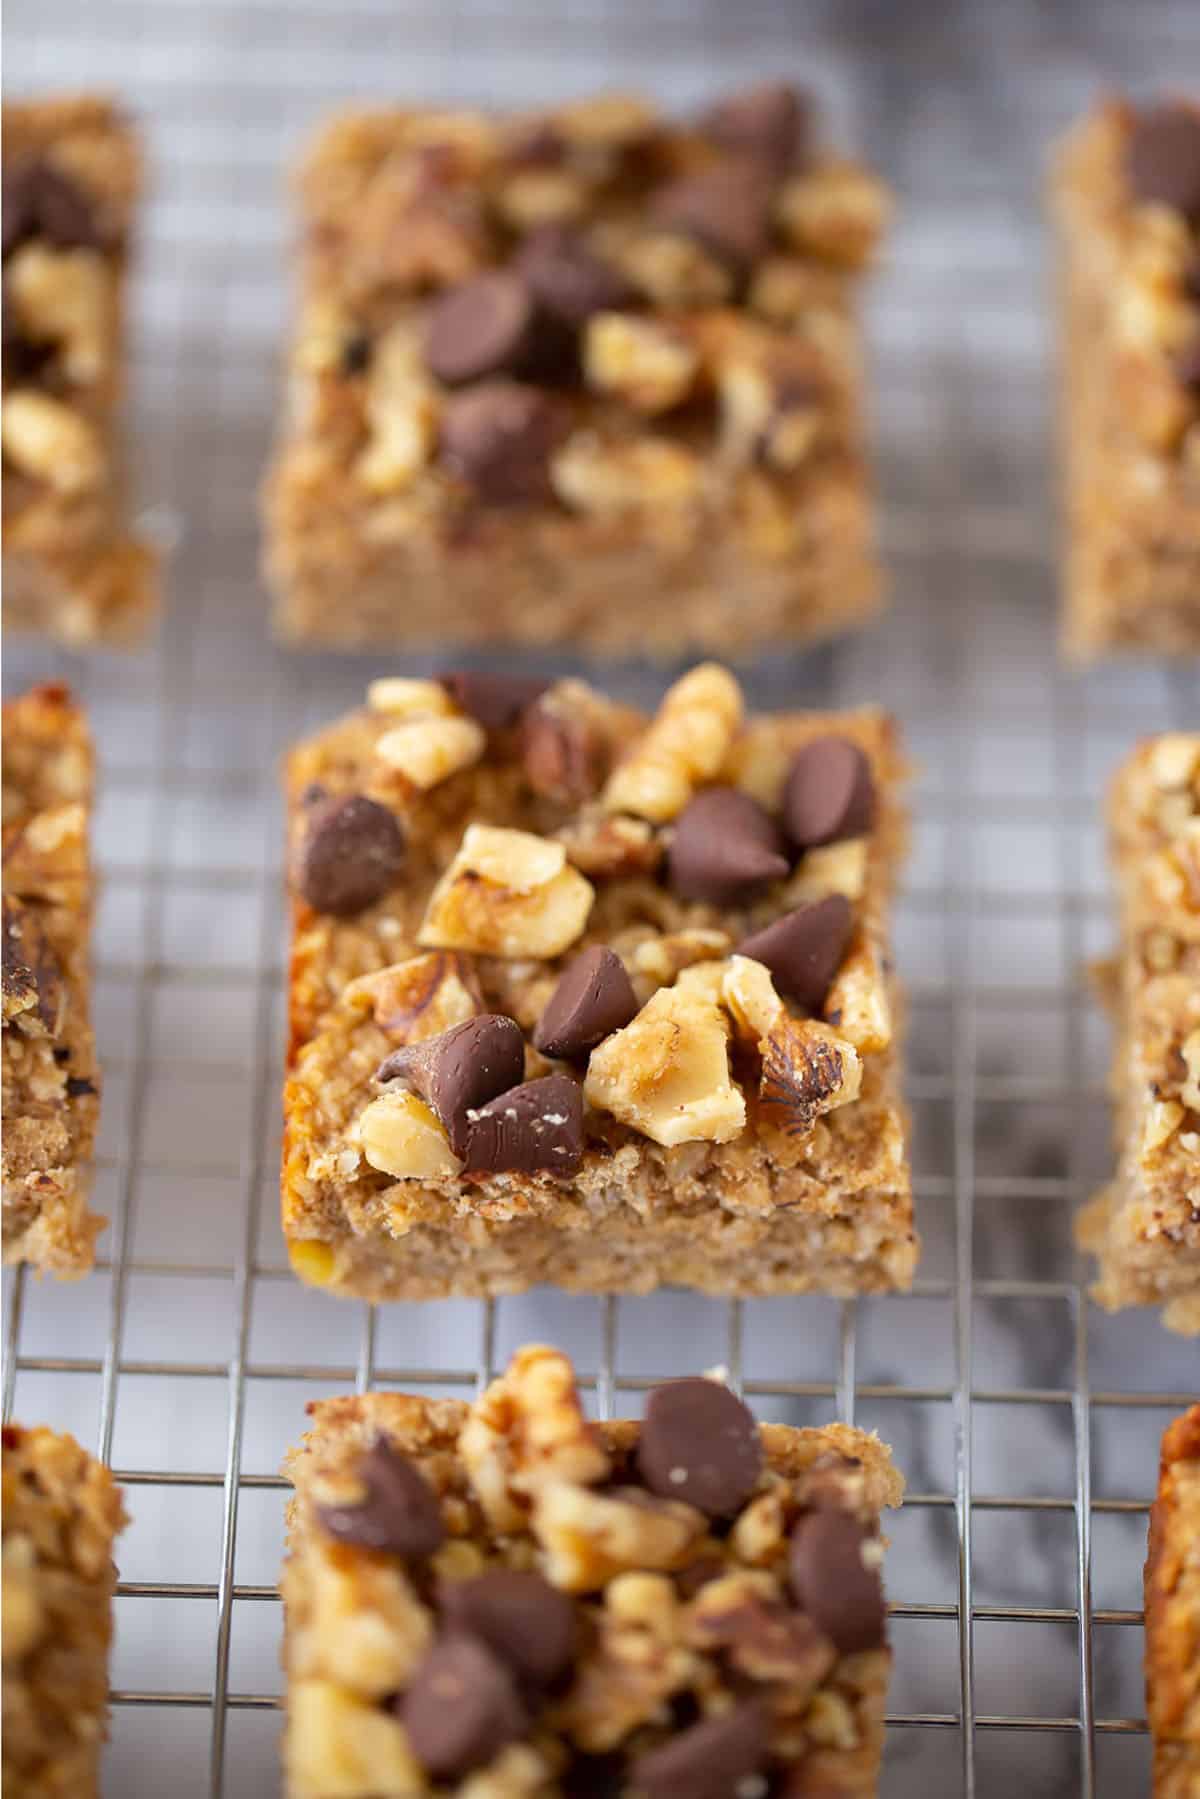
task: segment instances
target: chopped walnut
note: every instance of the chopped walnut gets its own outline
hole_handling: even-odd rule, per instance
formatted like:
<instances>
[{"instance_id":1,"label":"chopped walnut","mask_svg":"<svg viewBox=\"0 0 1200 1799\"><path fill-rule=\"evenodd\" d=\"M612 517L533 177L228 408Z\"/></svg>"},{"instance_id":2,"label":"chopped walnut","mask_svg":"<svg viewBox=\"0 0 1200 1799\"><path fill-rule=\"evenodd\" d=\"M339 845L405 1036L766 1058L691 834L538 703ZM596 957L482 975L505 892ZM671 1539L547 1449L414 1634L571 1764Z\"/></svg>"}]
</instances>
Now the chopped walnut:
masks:
<instances>
[{"instance_id":1,"label":"chopped walnut","mask_svg":"<svg viewBox=\"0 0 1200 1799\"><path fill-rule=\"evenodd\" d=\"M408 1681L433 1638L432 1620L407 1579L400 1563L392 1558L349 1556L336 1544L317 1537L306 1550L310 1609L305 1630L298 1634L292 1672L299 1677L326 1675L360 1693L382 1698Z\"/></svg>"},{"instance_id":2,"label":"chopped walnut","mask_svg":"<svg viewBox=\"0 0 1200 1799\"><path fill-rule=\"evenodd\" d=\"M34 341L54 344L62 374L71 385L87 386L107 375L112 343L113 276L106 260L98 251L83 249L59 251L34 241L20 248L5 264L6 304L11 304L27 336Z\"/></svg>"},{"instance_id":3,"label":"chopped walnut","mask_svg":"<svg viewBox=\"0 0 1200 1799\"><path fill-rule=\"evenodd\" d=\"M398 773L420 790L427 791L458 773L475 765L483 757L487 741L485 730L475 720L464 717L427 717L408 720L385 733L376 743L375 755L388 771Z\"/></svg>"},{"instance_id":4,"label":"chopped walnut","mask_svg":"<svg viewBox=\"0 0 1200 1799\"><path fill-rule=\"evenodd\" d=\"M651 936L637 945L630 960L630 973L637 991L644 1002L656 988L672 984L682 971L698 963L722 959L732 946L727 932L713 928L696 928L679 932Z\"/></svg>"},{"instance_id":5,"label":"chopped walnut","mask_svg":"<svg viewBox=\"0 0 1200 1799\"><path fill-rule=\"evenodd\" d=\"M473 1408L460 1436L459 1448L477 1494L492 1527L501 1532L515 1531L525 1523L530 1502L546 1482L581 1486L605 1480L609 1472L609 1458L583 1412L569 1360L547 1346L533 1345L517 1351L505 1375L494 1381Z\"/></svg>"},{"instance_id":6,"label":"chopped walnut","mask_svg":"<svg viewBox=\"0 0 1200 1799\"><path fill-rule=\"evenodd\" d=\"M742 722L742 695L735 678L719 665L708 663L695 668L669 688L652 723L610 777L602 799L611 812L628 812L656 823L665 823L681 813L699 782L712 780L722 767Z\"/></svg>"},{"instance_id":7,"label":"chopped walnut","mask_svg":"<svg viewBox=\"0 0 1200 1799\"><path fill-rule=\"evenodd\" d=\"M733 284L729 270L694 239L668 231L645 231L624 239L614 248L613 257L624 274L653 304L670 309L686 309L721 305L731 296Z\"/></svg>"},{"instance_id":8,"label":"chopped walnut","mask_svg":"<svg viewBox=\"0 0 1200 1799\"><path fill-rule=\"evenodd\" d=\"M0 413L0 437L5 455L18 472L44 481L63 494L78 494L102 485L105 475L105 459L102 445L92 425L64 402L36 390L16 388L5 395Z\"/></svg>"},{"instance_id":9,"label":"chopped walnut","mask_svg":"<svg viewBox=\"0 0 1200 1799\"><path fill-rule=\"evenodd\" d=\"M371 1006L376 1024L406 1045L434 1037L484 1010L484 1001L472 967L465 958L452 952L427 952L354 980L344 992L347 1002Z\"/></svg>"},{"instance_id":10,"label":"chopped walnut","mask_svg":"<svg viewBox=\"0 0 1200 1799\"><path fill-rule=\"evenodd\" d=\"M622 442L607 442L592 430L575 431L551 462L551 478L556 493L565 504L581 512L607 515L680 506L698 499L704 474L703 462L688 448L666 437L645 436Z\"/></svg>"},{"instance_id":11,"label":"chopped walnut","mask_svg":"<svg viewBox=\"0 0 1200 1799\"><path fill-rule=\"evenodd\" d=\"M370 709L400 718L420 718L450 716L455 714L454 705L444 685L436 680L407 677L382 677L370 682L366 700Z\"/></svg>"},{"instance_id":12,"label":"chopped walnut","mask_svg":"<svg viewBox=\"0 0 1200 1799\"><path fill-rule=\"evenodd\" d=\"M570 862L585 874L596 879L632 878L641 875L652 876L662 860L663 848L652 827L643 820L620 815L608 816L596 808L588 807L555 834L563 845Z\"/></svg>"},{"instance_id":13,"label":"chopped walnut","mask_svg":"<svg viewBox=\"0 0 1200 1799\"><path fill-rule=\"evenodd\" d=\"M544 1553L547 1579L569 1593L594 1591L622 1572L668 1570L682 1566L707 1527L701 1512L680 1501L656 1498L640 1489L613 1488L602 1492L559 1480L551 1480L538 1487L530 1526Z\"/></svg>"},{"instance_id":14,"label":"chopped walnut","mask_svg":"<svg viewBox=\"0 0 1200 1799\"><path fill-rule=\"evenodd\" d=\"M584 347L584 374L589 385L601 391L614 393L637 411L652 414L670 409L686 398L700 369L696 349L678 329L649 318L617 312L602 312L588 321Z\"/></svg>"},{"instance_id":15,"label":"chopped walnut","mask_svg":"<svg viewBox=\"0 0 1200 1799\"><path fill-rule=\"evenodd\" d=\"M289 1689L287 1754L289 1789L301 1799L352 1799L367 1792L384 1799L415 1799L431 1790L425 1775L412 1753L402 1726L391 1714L329 1679L305 1679L292 1682Z\"/></svg>"},{"instance_id":16,"label":"chopped walnut","mask_svg":"<svg viewBox=\"0 0 1200 1799\"><path fill-rule=\"evenodd\" d=\"M886 979L875 944L864 932L857 932L828 991L824 1009L826 1017L839 1034L862 1055L877 1054L890 1047L893 1035L893 1020Z\"/></svg>"},{"instance_id":17,"label":"chopped walnut","mask_svg":"<svg viewBox=\"0 0 1200 1799\"><path fill-rule=\"evenodd\" d=\"M369 1103L350 1132L350 1141L360 1147L369 1165L397 1179L433 1180L458 1175L463 1165L450 1146L446 1131L430 1107L410 1090L388 1090Z\"/></svg>"},{"instance_id":18,"label":"chopped walnut","mask_svg":"<svg viewBox=\"0 0 1200 1799\"><path fill-rule=\"evenodd\" d=\"M785 902L789 907L840 893L853 902L860 899L865 889L868 856L868 838L860 837L808 849L786 885Z\"/></svg>"},{"instance_id":19,"label":"chopped walnut","mask_svg":"<svg viewBox=\"0 0 1200 1799\"><path fill-rule=\"evenodd\" d=\"M507 957L551 958L564 952L582 933L595 896L591 885L567 860L563 844L522 831L473 824L468 826L458 852L432 894L418 938L423 946L461 949Z\"/></svg>"},{"instance_id":20,"label":"chopped walnut","mask_svg":"<svg viewBox=\"0 0 1200 1799\"><path fill-rule=\"evenodd\" d=\"M530 231L543 226L568 223L582 217L587 210L590 197L589 184L582 180L578 172L566 167L529 167L517 170L507 175L498 187L495 198L496 207L507 224L519 231Z\"/></svg>"},{"instance_id":21,"label":"chopped walnut","mask_svg":"<svg viewBox=\"0 0 1200 1799\"><path fill-rule=\"evenodd\" d=\"M795 176L783 185L776 206L777 222L784 236L797 248L836 264L856 267L868 260L888 220L889 204L884 186L863 171L852 166L829 165L813 173Z\"/></svg>"},{"instance_id":22,"label":"chopped walnut","mask_svg":"<svg viewBox=\"0 0 1200 1799\"><path fill-rule=\"evenodd\" d=\"M688 985L658 989L628 1026L607 1038L590 1056L584 1090L588 1101L665 1147L700 1140L726 1142L739 1134L745 1125L745 1100L730 1076L728 1054L729 1026L722 1008L706 993Z\"/></svg>"},{"instance_id":23,"label":"chopped walnut","mask_svg":"<svg viewBox=\"0 0 1200 1799\"><path fill-rule=\"evenodd\" d=\"M390 328L374 345L366 389L366 410L371 439L356 465L359 478L371 493L383 495L404 490L427 465L435 442L438 418L436 391L425 370L421 337L407 321Z\"/></svg>"},{"instance_id":24,"label":"chopped walnut","mask_svg":"<svg viewBox=\"0 0 1200 1799\"><path fill-rule=\"evenodd\" d=\"M739 1029L754 1041L761 1059L760 1101L769 1120L789 1134L807 1134L818 1117L858 1098L861 1087L862 1065L854 1046L833 1030L815 1020L792 1018L776 992L767 969L749 958L734 955L725 966L721 993Z\"/></svg>"}]
</instances>

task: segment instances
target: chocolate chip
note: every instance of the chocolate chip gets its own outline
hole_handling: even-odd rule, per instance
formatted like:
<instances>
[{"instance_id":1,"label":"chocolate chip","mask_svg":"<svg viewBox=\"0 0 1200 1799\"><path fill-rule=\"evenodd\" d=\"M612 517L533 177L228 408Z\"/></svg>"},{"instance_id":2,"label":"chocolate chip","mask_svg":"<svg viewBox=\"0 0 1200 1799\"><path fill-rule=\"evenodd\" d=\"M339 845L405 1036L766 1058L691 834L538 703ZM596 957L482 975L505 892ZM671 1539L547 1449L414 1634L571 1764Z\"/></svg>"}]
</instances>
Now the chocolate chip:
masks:
<instances>
[{"instance_id":1,"label":"chocolate chip","mask_svg":"<svg viewBox=\"0 0 1200 1799\"><path fill-rule=\"evenodd\" d=\"M554 695L529 707L521 722L521 755L526 778L534 793L561 804L577 806L597 793L607 771L608 745L589 719L565 705Z\"/></svg>"},{"instance_id":2,"label":"chocolate chip","mask_svg":"<svg viewBox=\"0 0 1200 1799\"><path fill-rule=\"evenodd\" d=\"M2 328L2 369L4 382L11 386L34 382L55 353L51 343L35 342L25 336L15 316L15 311L6 287L3 297Z\"/></svg>"},{"instance_id":3,"label":"chocolate chip","mask_svg":"<svg viewBox=\"0 0 1200 1799\"><path fill-rule=\"evenodd\" d=\"M5 259L24 242L37 237L57 249L104 248L107 243L92 199L75 181L47 160L27 159L5 173L2 198L3 222L3 254Z\"/></svg>"},{"instance_id":4,"label":"chocolate chip","mask_svg":"<svg viewBox=\"0 0 1200 1799\"><path fill-rule=\"evenodd\" d=\"M717 787L701 792L692 799L677 819L668 854L668 874L671 887L680 897L721 906L737 905L754 897L766 885L787 875L789 868L780 833L769 815L751 796L732 787Z\"/></svg>"},{"instance_id":5,"label":"chocolate chip","mask_svg":"<svg viewBox=\"0 0 1200 1799\"><path fill-rule=\"evenodd\" d=\"M762 1467L763 1453L758 1426L750 1410L722 1382L691 1376L657 1387L649 1396L637 1450L637 1468L648 1489L659 1496L687 1501L710 1517L727 1517L738 1510L755 1488Z\"/></svg>"},{"instance_id":6,"label":"chocolate chip","mask_svg":"<svg viewBox=\"0 0 1200 1799\"><path fill-rule=\"evenodd\" d=\"M436 1551L445 1537L438 1497L412 1462L386 1439L381 1437L364 1452L355 1471L365 1490L365 1497L358 1502L317 1505L317 1516L326 1532L338 1540L359 1547L407 1557L427 1557Z\"/></svg>"},{"instance_id":7,"label":"chocolate chip","mask_svg":"<svg viewBox=\"0 0 1200 1799\"><path fill-rule=\"evenodd\" d=\"M488 730L499 730L515 725L523 713L545 690L549 682L538 677L455 669L439 675L437 679L463 711Z\"/></svg>"},{"instance_id":8,"label":"chocolate chip","mask_svg":"<svg viewBox=\"0 0 1200 1799\"><path fill-rule=\"evenodd\" d=\"M550 501L553 496L549 475L549 462L570 426L561 405L537 389L511 381L497 380L480 384L452 397L444 411L441 429L441 457L447 469L470 486L482 502L503 505Z\"/></svg>"},{"instance_id":9,"label":"chocolate chip","mask_svg":"<svg viewBox=\"0 0 1200 1799\"><path fill-rule=\"evenodd\" d=\"M349 794L324 800L311 807L298 858L297 884L304 899L317 911L341 917L356 915L379 899L395 882L404 862L405 840L400 824L389 808L361 794Z\"/></svg>"},{"instance_id":10,"label":"chocolate chip","mask_svg":"<svg viewBox=\"0 0 1200 1799\"><path fill-rule=\"evenodd\" d=\"M98 1090L94 1082L86 1077L67 1076L65 1085L66 1095L70 1098L76 1098L95 1095Z\"/></svg>"},{"instance_id":11,"label":"chocolate chip","mask_svg":"<svg viewBox=\"0 0 1200 1799\"><path fill-rule=\"evenodd\" d=\"M643 1799L731 1799L736 1799L743 1782L763 1768L769 1756L769 1712L763 1700L754 1699L742 1702L732 1710L691 1727L658 1748L635 1758L630 1771L631 1792Z\"/></svg>"},{"instance_id":12,"label":"chocolate chip","mask_svg":"<svg viewBox=\"0 0 1200 1799\"><path fill-rule=\"evenodd\" d=\"M803 1515L792 1533L789 1561L790 1581L797 1603L843 1655L879 1647L885 1642L885 1607L878 1568L865 1566L862 1551L867 1543L878 1549L878 1542L857 1520L845 1513L821 1508Z\"/></svg>"},{"instance_id":13,"label":"chocolate chip","mask_svg":"<svg viewBox=\"0 0 1200 1799\"><path fill-rule=\"evenodd\" d=\"M1194 254L1185 265L1182 280L1183 291L1190 300L1200 301L1200 254Z\"/></svg>"},{"instance_id":14,"label":"chocolate chip","mask_svg":"<svg viewBox=\"0 0 1200 1799\"><path fill-rule=\"evenodd\" d=\"M823 736L806 743L793 759L785 784L782 807L784 829L798 848L814 847L861 835L870 829L875 814L875 793L869 760L857 744L839 736Z\"/></svg>"},{"instance_id":15,"label":"chocolate chip","mask_svg":"<svg viewBox=\"0 0 1200 1799\"><path fill-rule=\"evenodd\" d=\"M737 953L763 963L771 973L779 993L798 1002L812 1016L820 1015L830 986L840 966L853 928L853 914L848 899L837 893L805 905L771 923L739 943Z\"/></svg>"},{"instance_id":16,"label":"chocolate chip","mask_svg":"<svg viewBox=\"0 0 1200 1799\"><path fill-rule=\"evenodd\" d=\"M430 317L426 341L426 357L430 370L441 381L456 386L494 374L523 372L530 358L535 326L535 305L531 291L517 274L494 270L450 289L436 302Z\"/></svg>"},{"instance_id":17,"label":"chocolate chip","mask_svg":"<svg viewBox=\"0 0 1200 1799\"><path fill-rule=\"evenodd\" d=\"M1132 191L1139 201L1160 204L1180 213L1187 221L1200 224L1200 110L1177 102L1141 113L1135 121L1127 149L1126 167Z\"/></svg>"},{"instance_id":18,"label":"chocolate chip","mask_svg":"<svg viewBox=\"0 0 1200 1799\"><path fill-rule=\"evenodd\" d=\"M707 1642L724 1650L732 1667L753 1680L786 1682L790 1693L799 1698L799 1688L815 1691L837 1660L835 1647L807 1615L752 1593L724 1611L711 1610L697 1618L696 1625Z\"/></svg>"},{"instance_id":19,"label":"chocolate chip","mask_svg":"<svg viewBox=\"0 0 1200 1799\"><path fill-rule=\"evenodd\" d=\"M581 1088L572 1078L559 1074L544 1077L513 1087L471 1113L465 1155L465 1172L490 1174L499 1172L575 1174L583 1154L583 1116Z\"/></svg>"},{"instance_id":20,"label":"chocolate chip","mask_svg":"<svg viewBox=\"0 0 1200 1799\"><path fill-rule=\"evenodd\" d=\"M431 1106L445 1128L456 1156L465 1157L473 1128L467 1114L519 1085L524 1072L524 1038L515 1020L503 1015L482 1013L432 1038L393 1050L378 1069L376 1077L381 1083L401 1078Z\"/></svg>"},{"instance_id":21,"label":"chocolate chip","mask_svg":"<svg viewBox=\"0 0 1200 1799\"><path fill-rule=\"evenodd\" d=\"M771 183L762 168L749 160L729 160L699 174L682 178L659 191L653 198L652 214L659 226L694 238L737 271L744 272L768 249L770 231Z\"/></svg>"},{"instance_id":22,"label":"chocolate chip","mask_svg":"<svg viewBox=\"0 0 1200 1799\"><path fill-rule=\"evenodd\" d=\"M34 1013L47 1035L53 1038L59 1034L65 1014L67 996L58 959L47 938L36 911L6 895L3 900L2 929L2 983L5 1015L25 1014L27 1024Z\"/></svg>"},{"instance_id":23,"label":"chocolate chip","mask_svg":"<svg viewBox=\"0 0 1200 1799\"><path fill-rule=\"evenodd\" d=\"M453 1780L492 1760L500 1750L526 1733L530 1722L512 1675L484 1643L465 1634L452 1634L438 1640L419 1668L409 1689L395 1704L415 1756L435 1778Z\"/></svg>"},{"instance_id":24,"label":"chocolate chip","mask_svg":"<svg viewBox=\"0 0 1200 1799\"><path fill-rule=\"evenodd\" d=\"M677 1571L674 1578L681 1598L687 1600L695 1596L703 1587L728 1572L727 1565L718 1555L705 1555Z\"/></svg>"},{"instance_id":25,"label":"chocolate chip","mask_svg":"<svg viewBox=\"0 0 1200 1799\"><path fill-rule=\"evenodd\" d=\"M809 161L810 108L806 98L785 82L766 81L735 92L716 104L701 121L705 134L724 149L756 157L780 175Z\"/></svg>"},{"instance_id":26,"label":"chocolate chip","mask_svg":"<svg viewBox=\"0 0 1200 1799\"><path fill-rule=\"evenodd\" d=\"M634 302L634 291L621 273L598 257L580 236L561 226L546 226L528 235L513 263L545 310L570 328L579 329L595 312L625 308Z\"/></svg>"},{"instance_id":27,"label":"chocolate chip","mask_svg":"<svg viewBox=\"0 0 1200 1799\"><path fill-rule=\"evenodd\" d=\"M472 1579L448 1582L439 1590L443 1615L450 1627L482 1640L518 1678L536 1688L549 1689L564 1676L574 1661L578 1632L576 1609L571 1599L536 1572L497 1568Z\"/></svg>"},{"instance_id":28,"label":"chocolate chip","mask_svg":"<svg viewBox=\"0 0 1200 1799\"><path fill-rule=\"evenodd\" d=\"M594 945L579 953L564 971L536 1027L533 1040L536 1047L547 1056L583 1061L606 1037L628 1024L639 1008L630 979L620 958L606 946Z\"/></svg>"}]
</instances>

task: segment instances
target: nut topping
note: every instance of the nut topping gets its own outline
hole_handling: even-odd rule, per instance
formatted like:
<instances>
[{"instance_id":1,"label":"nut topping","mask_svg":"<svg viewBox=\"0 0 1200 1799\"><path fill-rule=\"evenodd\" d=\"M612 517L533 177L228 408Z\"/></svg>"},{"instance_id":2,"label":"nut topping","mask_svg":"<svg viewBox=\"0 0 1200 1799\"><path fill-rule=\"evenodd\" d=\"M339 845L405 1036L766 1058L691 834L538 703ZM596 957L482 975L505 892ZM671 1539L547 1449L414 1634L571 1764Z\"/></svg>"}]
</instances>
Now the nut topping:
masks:
<instances>
[{"instance_id":1,"label":"nut topping","mask_svg":"<svg viewBox=\"0 0 1200 1799\"><path fill-rule=\"evenodd\" d=\"M376 1075L381 1082L403 1080L434 1110L448 1134L454 1153L466 1158L472 1133L468 1115L520 1083L524 1072L524 1042L518 1024L503 1015L487 1014L472 1018L437 1037L401 1047L388 1056Z\"/></svg>"},{"instance_id":2,"label":"nut topping","mask_svg":"<svg viewBox=\"0 0 1200 1799\"><path fill-rule=\"evenodd\" d=\"M419 935L421 945L468 950L505 957L553 958L564 952L582 933L594 900L594 888L566 860L564 845L520 831L480 825L469 825L456 856L432 894Z\"/></svg>"},{"instance_id":3,"label":"nut topping","mask_svg":"<svg viewBox=\"0 0 1200 1799\"><path fill-rule=\"evenodd\" d=\"M714 779L724 762L742 721L742 696L735 678L717 664L704 664L690 671L668 690L656 716L627 759L616 767L605 788L604 803L609 811L628 812L656 823L668 822L682 811L697 783Z\"/></svg>"},{"instance_id":4,"label":"nut topping","mask_svg":"<svg viewBox=\"0 0 1200 1799\"><path fill-rule=\"evenodd\" d=\"M723 1009L704 992L679 986L658 989L629 1025L606 1039L591 1053L584 1091L589 1102L666 1147L699 1140L725 1142L738 1135L745 1124L745 1099L730 1078L728 1056L729 1029Z\"/></svg>"}]
</instances>

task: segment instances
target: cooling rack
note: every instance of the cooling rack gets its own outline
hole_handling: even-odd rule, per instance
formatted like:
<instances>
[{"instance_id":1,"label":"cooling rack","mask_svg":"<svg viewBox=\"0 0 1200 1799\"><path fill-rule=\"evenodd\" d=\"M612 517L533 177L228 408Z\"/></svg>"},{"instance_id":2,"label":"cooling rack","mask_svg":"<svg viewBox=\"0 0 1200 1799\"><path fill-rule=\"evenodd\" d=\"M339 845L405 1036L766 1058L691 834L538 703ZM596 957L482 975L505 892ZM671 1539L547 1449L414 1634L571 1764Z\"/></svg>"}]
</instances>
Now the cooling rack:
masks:
<instances>
[{"instance_id":1,"label":"cooling rack","mask_svg":"<svg viewBox=\"0 0 1200 1799\"><path fill-rule=\"evenodd\" d=\"M5 1277L4 1413L71 1429L119 1471L134 1519L121 1547L106 1794L243 1799L277 1790L280 1462L312 1396L378 1384L469 1396L520 1340L549 1337L573 1353L597 1413L633 1410L654 1378L725 1362L762 1416L804 1424L840 1416L881 1431L910 1479L889 1562L895 1650L884 1794L1126 1797L1149 1783L1141 1687L1140 1571L1160 1430L1198 1389L1196 1351L1140 1315L1107 1318L1088 1306L1068 1227L1071 1209L1106 1172L1105 1043L1080 971L1109 935L1097 801L1106 776L1136 735L1200 718L1198 680L1148 667L1065 677L1054 664L1047 287L1036 188L1047 141L1105 83L1151 90L1200 57L1200 14L1179 4L787 4L785 0L581 0L553 9L520 0L9 0L6 73L14 90L101 85L126 95L145 123L155 174L133 330L141 488L171 549L170 612L154 647L122 658L10 647L5 685L63 675L87 700L101 753L96 1007L106 1079L96 1198L111 1220L95 1275L72 1287ZM307 130L338 100L394 94L495 103L637 82L682 105L761 70L795 73L819 90L839 138L868 152L900 192L901 215L870 305L872 397L893 609L867 638L747 675L755 703L888 701L920 759L915 854L898 918L898 953L911 995L910 1089L924 1258L913 1294L844 1304L817 1298L722 1304L676 1294L613 1302L557 1294L369 1310L301 1288L287 1271L276 1215L283 951L276 760L286 740L356 702L374 663L281 654L265 636L253 499L277 398L277 348L286 312L283 166ZM630 697L653 700L662 676L626 667L609 678Z\"/></svg>"}]
</instances>

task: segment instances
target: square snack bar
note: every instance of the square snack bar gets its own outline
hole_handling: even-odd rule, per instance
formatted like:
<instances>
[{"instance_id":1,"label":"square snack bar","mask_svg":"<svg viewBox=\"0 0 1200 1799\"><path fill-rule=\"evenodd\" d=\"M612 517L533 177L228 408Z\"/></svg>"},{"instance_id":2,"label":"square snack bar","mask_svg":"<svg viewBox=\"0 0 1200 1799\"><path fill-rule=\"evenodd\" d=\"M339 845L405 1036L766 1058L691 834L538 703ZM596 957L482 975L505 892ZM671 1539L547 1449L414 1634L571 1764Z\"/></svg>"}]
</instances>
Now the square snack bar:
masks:
<instances>
[{"instance_id":1,"label":"square snack bar","mask_svg":"<svg viewBox=\"0 0 1200 1799\"><path fill-rule=\"evenodd\" d=\"M1145 1660L1147 1712L1154 1748L1154 1799L1196 1799L1200 1792L1200 1405L1195 1405L1168 1428L1163 1437L1158 1491L1151 1509L1148 1553L1145 1569Z\"/></svg>"},{"instance_id":2,"label":"square snack bar","mask_svg":"<svg viewBox=\"0 0 1200 1799\"><path fill-rule=\"evenodd\" d=\"M899 1504L904 1484L879 1438L837 1423L816 1430L759 1424L719 1379L687 1378L651 1390L643 1420L593 1425L585 1420L568 1360L550 1348L526 1347L474 1405L380 1392L312 1404L314 1427L284 1468L295 1487L283 1584L288 1717L285 1753L289 1799L398 1799L437 1793L500 1799L591 1795L627 1799L867 1799L876 1792L889 1670L879 1510Z\"/></svg>"},{"instance_id":3,"label":"square snack bar","mask_svg":"<svg viewBox=\"0 0 1200 1799\"><path fill-rule=\"evenodd\" d=\"M106 1733L109 1653L116 1574L112 1559L113 1541L126 1522L121 1493L108 1469L89 1456L70 1436L7 1424L2 1432L3 1538L3 1789L6 1799L92 1799L99 1794L99 1755Z\"/></svg>"},{"instance_id":4,"label":"square snack bar","mask_svg":"<svg viewBox=\"0 0 1200 1799\"><path fill-rule=\"evenodd\" d=\"M4 210L3 398L0 415L4 463L3 570L5 626L50 635L72 644L127 641L141 632L157 600L158 573L155 551L130 533L117 420L125 381L123 338L125 281L141 179L140 151L130 125L110 100L89 96L6 103L3 108Z\"/></svg>"},{"instance_id":5,"label":"square snack bar","mask_svg":"<svg viewBox=\"0 0 1200 1799\"><path fill-rule=\"evenodd\" d=\"M294 924L283 1178L283 1223L295 1271L330 1290L377 1299L516 1291L542 1281L590 1291L639 1292L669 1282L723 1294L906 1288L917 1256L888 945L889 898L905 846L904 763L892 723L878 711L745 717L735 679L710 663L677 681L651 721L575 680L546 684L478 674L373 683L368 706L295 749L289 763Z\"/></svg>"},{"instance_id":6,"label":"square snack bar","mask_svg":"<svg viewBox=\"0 0 1200 1799\"><path fill-rule=\"evenodd\" d=\"M1099 1257L1099 1279L1093 1297L1110 1309L1130 1304L1161 1304L1166 1326L1187 1333L1200 1333L1200 733L1177 733L1143 741L1117 774L1109 795L1109 826L1121 924L1118 958L1102 971L1114 1015L1116 1041L1111 1081L1119 1162L1116 1178L1079 1216L1079 1240Z\"/></svg>"},{"instance_id":7,"label":"square snack bar","mask_svg":"<svg viewBox=\"0 0 1200 1799\"><path fill-rule=\"evenodd\" d=\"M474 641L568 644L591 653L741 652L835 634L861 623L877 606L854 293L887 217L886 193L862 168L820 149L807 100L783 84L769 84L732 96L692 122L670 121L640 98L611 95L511 117L393 109L342 116L322 133L301 170L303 292L279 451L266 493L267 567L283 637L342 645Z\"/></svg>"},{"instance_id":8,"label":"square snack bar","mask_svg":"<svg viewBox=\"0 0 1200 1799\"><path fill-rule=\"evenodd\" d=\"M62 1277L85 1274L92 1266L95 1237L105 1221L87 1211L91 1156L99 1109L99 1079L90 1013L90 928L93 892L87 839L93 786L93 755L84 715L61 684L44 684L3 706L3 1260L28 1262Z\"/></svg>"},{"instance_id":9,"label":"square snack bar","mask_svg":"<svg viewBox=\"0 0 1200 1799\"><path fill-rule=\"evenodd\" d=\"M1061 339L1066 513L1064 642L1068 653L1083 660L1122 651L1167 655L1200 654L1200 105L1177 102L1139 110L1118 101L1097 108L1068 138L1057 157L1052 196L1062 259Z\"/></svg>"}]
</instances>

